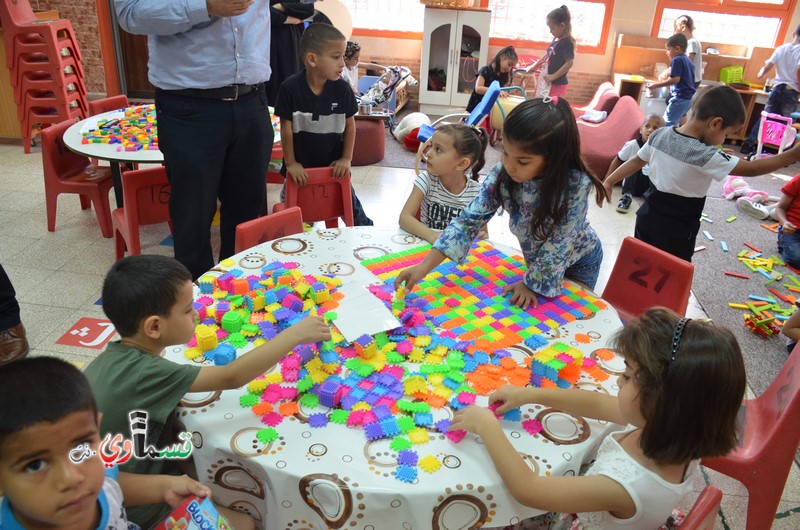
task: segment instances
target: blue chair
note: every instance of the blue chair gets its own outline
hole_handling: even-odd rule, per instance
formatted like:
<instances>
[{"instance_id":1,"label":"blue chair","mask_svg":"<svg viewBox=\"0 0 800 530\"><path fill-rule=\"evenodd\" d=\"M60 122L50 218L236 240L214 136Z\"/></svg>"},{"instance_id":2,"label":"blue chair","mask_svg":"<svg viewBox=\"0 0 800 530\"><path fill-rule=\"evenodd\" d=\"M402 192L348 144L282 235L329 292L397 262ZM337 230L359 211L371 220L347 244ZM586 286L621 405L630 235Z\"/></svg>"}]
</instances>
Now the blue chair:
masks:
<instances>
[{"instance_id":1,"label":"blue chair","mask_svg":"<svg viewBox=\"0 0 800 530\"><path fill-rule=\"evenodd\" d=\"M481 101L478 104L468 115L465 122L468 125L479 125L484 118L489 114L497 99L501 90L499 82L495 80L489 86ZM465 116L466 112L448 115L438 119L431 125L421 125L417 137L421 143L427 142L432 136L435 131L436 124L454 116Z\"/></svg>"}]
</instances>

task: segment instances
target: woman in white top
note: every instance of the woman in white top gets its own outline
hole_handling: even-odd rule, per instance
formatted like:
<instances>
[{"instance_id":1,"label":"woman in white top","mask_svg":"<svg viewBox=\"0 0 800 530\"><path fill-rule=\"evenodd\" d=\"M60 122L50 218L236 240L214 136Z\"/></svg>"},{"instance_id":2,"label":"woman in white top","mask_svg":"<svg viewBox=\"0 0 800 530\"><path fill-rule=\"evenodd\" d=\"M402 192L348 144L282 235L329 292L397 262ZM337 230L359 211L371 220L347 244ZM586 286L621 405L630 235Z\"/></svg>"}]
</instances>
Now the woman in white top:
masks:
<instances>
[{"instance_id":1,"label":"woman in white top","mask_svg":"<svg viewBox=\"0 0 800 530\"><path fill-rule=\"evenodd\" d=\"M695 72L695 89L699 86L703 74L702 55L702 49L700 41L692 35L695 28L693 20L689 15L682 15L674 21L674 28L676 33L682 33L687 39L687 44L686 54L693 63Z\"/></svg>"}]
</instances>

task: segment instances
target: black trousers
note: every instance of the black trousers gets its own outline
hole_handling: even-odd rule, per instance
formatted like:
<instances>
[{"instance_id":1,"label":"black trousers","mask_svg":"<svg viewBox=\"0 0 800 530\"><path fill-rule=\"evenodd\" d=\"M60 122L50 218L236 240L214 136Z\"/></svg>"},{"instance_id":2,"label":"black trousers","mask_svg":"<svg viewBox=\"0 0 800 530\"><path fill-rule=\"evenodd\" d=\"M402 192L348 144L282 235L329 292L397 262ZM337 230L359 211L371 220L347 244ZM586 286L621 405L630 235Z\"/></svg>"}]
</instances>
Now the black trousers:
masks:
<instances>
[{"instance_id":1,"label":"black trousers","mask_svg":"<svg viewBox=\"0 0 800 530\"><path fill-rule=\"evenodd\" d=\"M159 146L164 156L166 169L171 188L169 209L173 228L175 258L185 265L195 279L215 265L210 240L210 229L219 199L221 244L219 259L224 259L235 253L235 229L238 224L255 218L267 210L265 179L273 143L273 132L269 115L264 87L232 101L206 99L173 94L162 90L156 90L155 100L157 115Z\"/></svg>"},{"instance_id":2,"label":"black trousers","mask_svg":"<svg viewBox=\"0 0 800 530\"><path fill-rule=\"evenodd\" d=\"M20 308L16 299L16 294L13 286L7 274L0 264L0 331L11 328L17 325L21 322L20 317Z\"/></svg>"}]
</instances>

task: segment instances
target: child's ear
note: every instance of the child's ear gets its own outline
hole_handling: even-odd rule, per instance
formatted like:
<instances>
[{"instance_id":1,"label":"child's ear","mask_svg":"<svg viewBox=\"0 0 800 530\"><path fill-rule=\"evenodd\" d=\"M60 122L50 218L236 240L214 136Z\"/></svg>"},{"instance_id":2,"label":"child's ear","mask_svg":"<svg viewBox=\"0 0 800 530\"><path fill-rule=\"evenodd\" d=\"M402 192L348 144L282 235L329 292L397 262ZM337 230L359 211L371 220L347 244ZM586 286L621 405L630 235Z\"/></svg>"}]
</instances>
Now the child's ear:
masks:
<instances>
[{"instance_id":1,"label":"child's ear","mask_svg":"<svg viewBox=\"0 0 800 530\"><path fill-rule=\"evenodd\" d=\"M305 58L305 62L309 65L313 67L317 66L316 65L317 60L316 59L316 55L313 51L309 51L308 53L307 51Z\"/></svg>"},{"instance_id":2,"label":"child's ear","mask_svg":"<svg viewBox=\"0 0 800 530\"><path fill-rule=\"evenodd\" d=\"M154 339L160 338L161 331L161 317L157 315L152 315L144 319L142 326L142 330L143 334L149 338Z\"/></svg>"},{"instance_id":3,"label":"child's ear","mask_svg":"<svg viewBox=\"0 0 800 530\"><path fill-rule=\"evenodd\" d=\"M471 167L472 163L469 158L465 157L462 157L457 164L457 169L461 171L465 171Z\"/></svg>"},{"instance_id":4,"label":"child's ear","mask_svg":"<svg viewBox=\"0 0 800 530\"><path fill-rule=\"evenodd\" d=\"M98 427L101 425L103 414L102 412L98 412L97 415L96 419L96 423Z\"/></svg>"},{"instance_id":5,"label":"child's ear","mask_svg":"<svg viewBox=\"0 0 800 530\"><path fill-rule=\"evenodd\" d=\"M709 128L720 129L724 128L723 127L723 118L721 117L714 117L709 120L708 124Z\"/></svg>"}]
</instances>

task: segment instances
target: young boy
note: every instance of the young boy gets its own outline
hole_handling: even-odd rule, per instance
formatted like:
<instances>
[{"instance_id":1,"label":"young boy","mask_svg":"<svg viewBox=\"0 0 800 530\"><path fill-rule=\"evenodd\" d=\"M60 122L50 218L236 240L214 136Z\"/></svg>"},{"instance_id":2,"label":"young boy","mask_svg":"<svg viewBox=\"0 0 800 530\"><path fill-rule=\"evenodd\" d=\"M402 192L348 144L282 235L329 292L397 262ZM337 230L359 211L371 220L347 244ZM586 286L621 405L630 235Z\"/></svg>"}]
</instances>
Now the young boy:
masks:
<instances>
[{"instance_id":1,"label":"young boy","mask_svg":"<svg viewBox=\"0 0 800 530\"><path fill-rule=\"evenodd\" d=\"M791 149L779 155L754 161L740 160L721 151L718 147L743 124L745 112L741 98L735 90L724 85L703 90L694 103L690 117L686 124L677 128L665 127L652 133L648 141L639 151L637 155L623 164L603 182L609 202L613 185L648 164L651 186L643 204L637 212L635 237L687 261L691 261L707 192L713 179L721 181L730 173L742 176L755 176L770 172L800 159L800 141Z\"/></svg>"},{"instance_id":2,"label":"young boy","mask_svg":"<svg viewBox=\"0 0 800 530\"><path fill-rule=\"evenodd\" d=\"M664 116L666 126L671 127L677 126L690 107L692 98L696 91L695 87L694 66L691 61L685 54L688 43L686 38L682 33L677 33L666 40L666 52L671 61L670 68L666 70L668 77L660 81L647 85L648 88L658 88L671 85L671 93Z\"/></svg>"},{"instance_id":3,"label":"young boy","mask_svg":"<svg viewBox=\"0 0 800 530\"><path fill-rule=\"evenodd\" d=\"M117 467L106 470L98 454L100 439L98 426L100 418L87 378L74 366L59 359L48 357L34 357L0 366L0 494L3 498L0 508L0 529L69 528L74 530L107 529L129 529L124 506L148 502L167 502L176 507L187 495L209 496L210 489L185 476L133 475L119 472Z\"/></svg>"},{"instance_id":4,"label":"young boy","mask_svg":"<svg viewBox=\"0 0 800 530\"><path fill-rule=\"evenodd\" d=\"M800 68L800 25L794 31L792 41L778 47L757 74L758 78L762 78L775 67L776 75L772 89L769 94L764 110L769 113L776 113L787 117L798 109L798 96L800 92L800 85L798 81L798 72ZM750 132L741 149L742 155L749 155L755 153L760 120L756 120Z\"/></svg>"},{"instance_id":5,"label":"young boy","mask_svg":"<svg viewBox=\"0 0 800 530\"><path fill-rule=\"evenodd\" d=\"M621 164L635 156L639 150L647 141L652 132L664 126L664 121L662 117L655 114L649 114L641 125L639 137L625 143L609 167L606 178L614 172ZM648 177L649 168L646 164L643 168L624 180L622 184L622 195L616 208L617 212L627 213L631 205L633 196L642 197L651 184Z\"/></svg>"},{"instance_id":6,"label":"young boy","mask_svg":"<svg viewBox=\"0 0 800 530\"><path fill-rule=\"evenodd\" d=\"M330 339L330 332L322 317L308 317L285 330L269 341L224 366L203 366L196 364L177 364L161 357L162 350L167 346L187 343L192 338L198 314L193 307L193 287L190 273L180 262L168 257L153 255L138 255L124 258L113 265L104 282L102 293L103 310L116 328L122 340L110 344L85 370L96 397L99 409L104 414L100 432L125 435L130 432L128 412L135 409L148 411L148 444L163 448L172 442L174 409L186 392L205 392L239 388L271 368L296 345ZM179 472L172 460L160 459L130 459L121 467L125 471L146 474L175 474ZM155 504L129 510L130 519L143 527L165 517L168 506ZM235 517L230 517L231 524L238 529Z\"/></svg>"},{"instance_id":7,"label":"young boy","mask_svg":"<svg viewBox=\"0 0 800 530\"><path fill-rule=\"evenodd\" d=\"M300 51L305 67L298 73L286 79L280 88L275 106L275 114L281 118L281 139L285 163L280 171L301 186L309 180L304 168L333 166L335 179L348 175L352 158L355 136L355 115L357 111L357 104L353 91L348 82L339 78L345 66L344 58L347 41L343 34L331 25L316 22L305 30L300 41ZM373 226L351 185L354 220L356 226Z\"/></svg>"}]
</instances>

